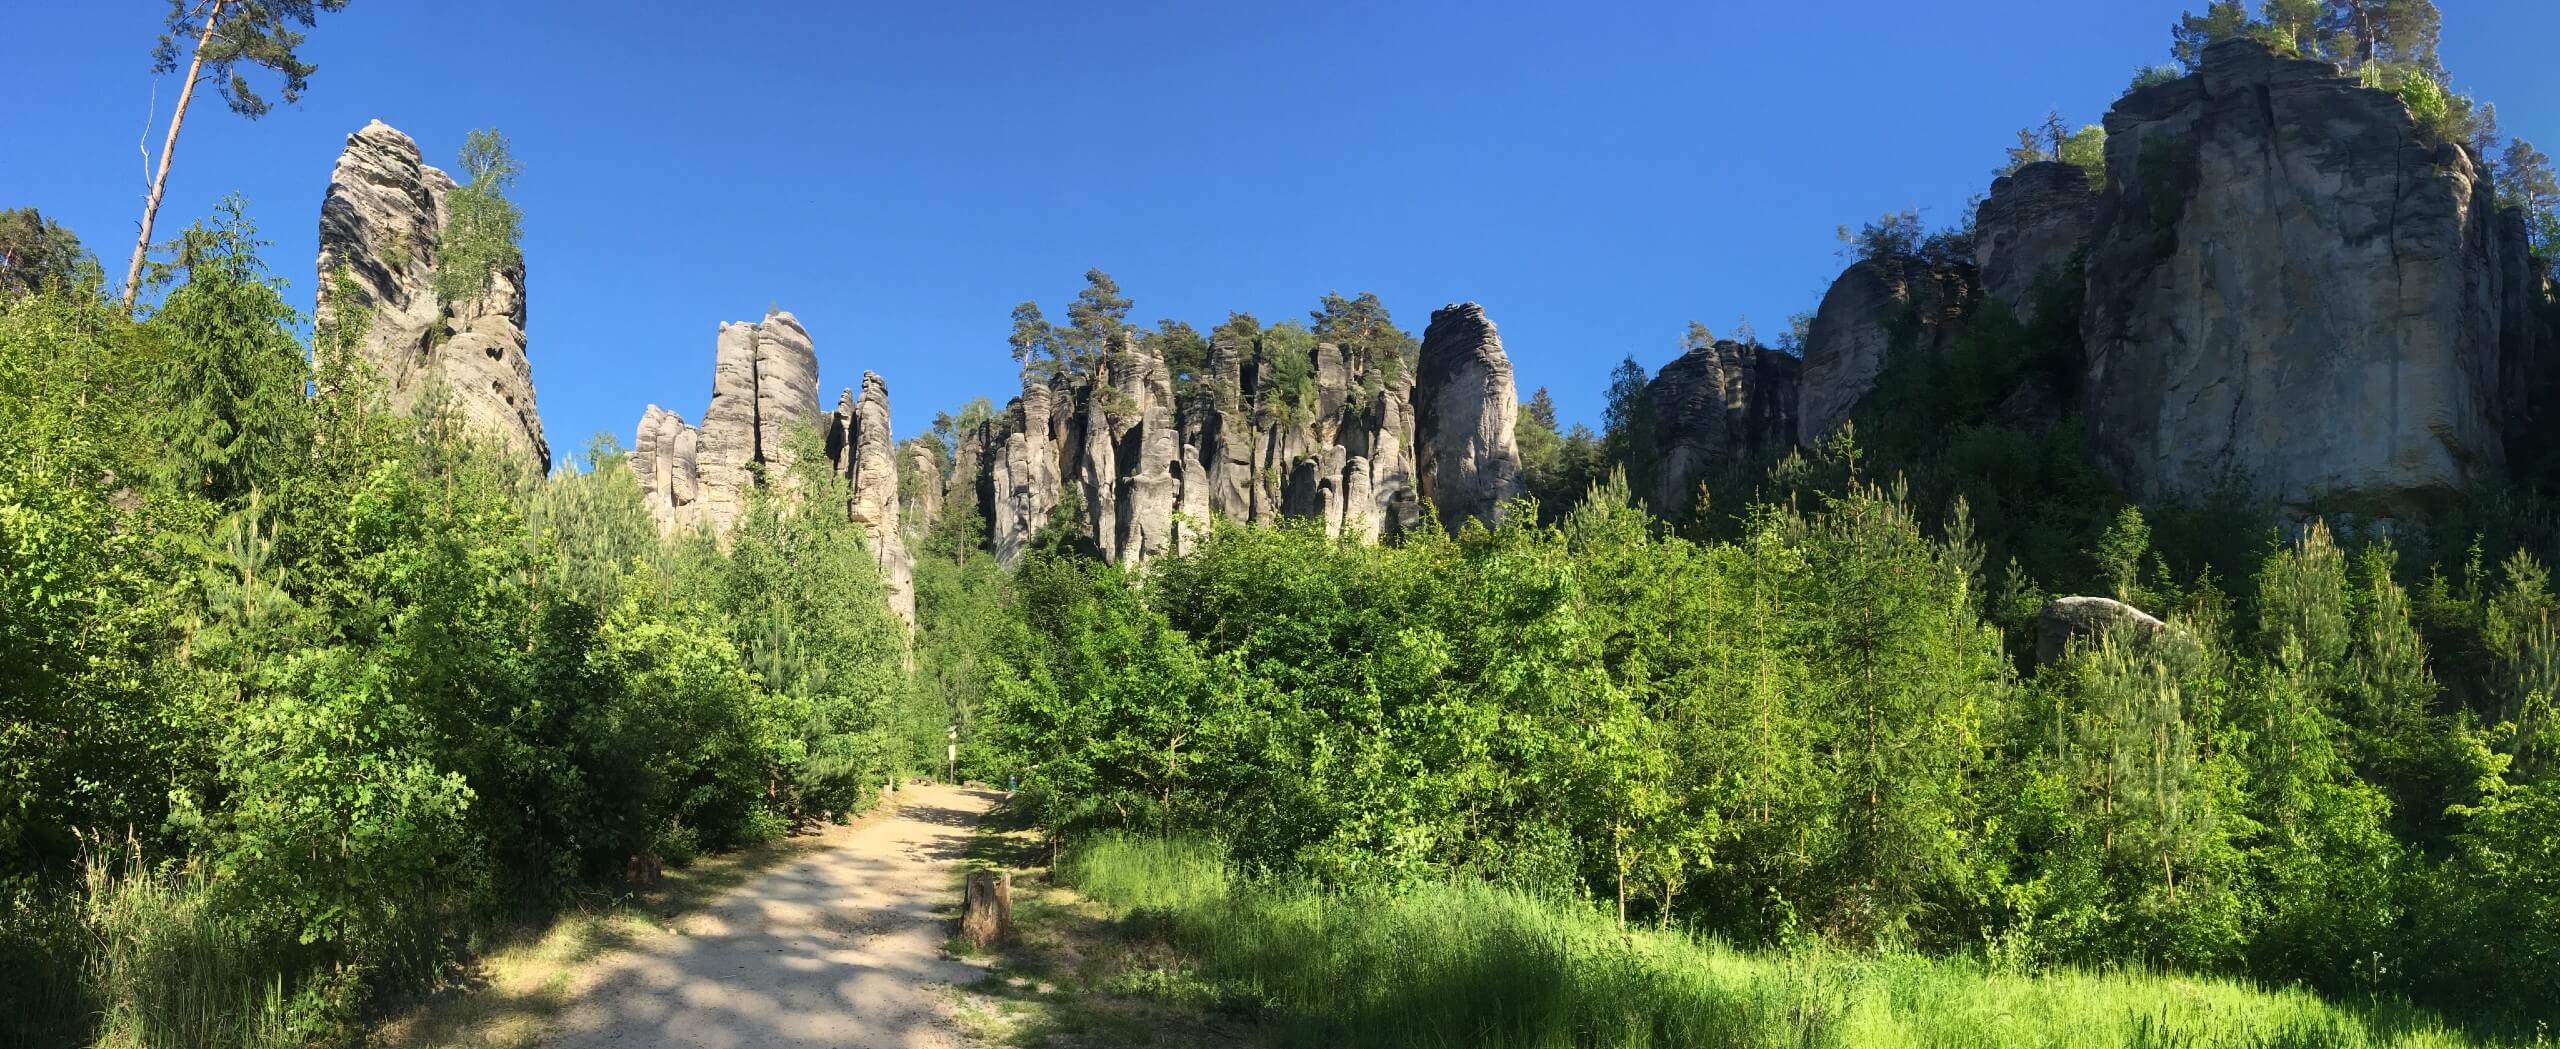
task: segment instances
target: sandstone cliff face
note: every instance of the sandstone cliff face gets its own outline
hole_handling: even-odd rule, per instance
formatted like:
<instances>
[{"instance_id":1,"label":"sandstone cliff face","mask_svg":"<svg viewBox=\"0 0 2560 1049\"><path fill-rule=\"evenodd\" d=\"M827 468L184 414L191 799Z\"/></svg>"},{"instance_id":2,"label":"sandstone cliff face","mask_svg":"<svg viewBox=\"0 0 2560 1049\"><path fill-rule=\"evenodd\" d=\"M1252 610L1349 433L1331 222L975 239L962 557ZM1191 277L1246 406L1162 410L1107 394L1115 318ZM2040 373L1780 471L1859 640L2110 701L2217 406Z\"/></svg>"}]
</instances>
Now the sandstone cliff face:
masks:
<instances>
[{"instance_id":1,"label":"sandstone cliff face","mask_svg":"<svg viewBox=\"0 0 2560 1049\"><path fill-rule=\"evenodd\" d=\"M1187 548L1217 519L1261 526L1291 519L1317 522L1326 532L1371 542L1406 533L1420 525L1414 367L1405 350L1364 350L1328 343L1286 350L1229 332L1212 339L1205 363L1182 390L1157 348L1141 337L1118 344L1092 377L1031 382L995 422L956 436L946 501L972 500L988 522L990 548L1002 563L1015 565L1070 491L1078 506L1076 541L1094 555L1132 568ZM1503 375L1502 397L1509 397L1508 364L1493 339L1491 364ZM1506 421L1501 449L1511 448ZM1479 399L1489 388L1478 374Z\"/></svg>"},{"instance_id":2,"label":"sandstone cliff face","mask_svg":"<svg viewBox=\"0 0 2560 1049\"><path fill-rule=\"evenodd\" d=\"M893 436L886 382L877 374L865 371L858 399L850 389L843 392L828 427L834 466L849 482L851 497L848 512L853 521L862 526L888 592L890 605L912 628L915 618L913 579L914 562L904 534L897 447Z\"/></svg>"},{"instance_id":3,"label":"sandstone cliff face","mask_svg":"<svg viewBox=\"0 0 2560 1049\"><path fill-rule=\"evenodd\" d=\"M2042 160L1996 180L1977 210L1974 262L1985 295L2008 306L2022 318L2031 314L2033 286L2041 276L2064 273L2073 254L2086 244L2096 221L2097 195L2079 166Z\"/></svg>"},{"instance_id":4,"label":"sandstone cliff face","mask_svg":"<svg viewBox=\"0 0 2560 1049\"><path fill-rule=\"evenodd\" d=\"M815 347L796 316L777 310L760 322L721 323L715 341L713 394L699 426L688 425L677 413L654 404L647 407L636 434L632 464L654 515L664 531L706 526L723 535L736 525L758 471L774 486L789 485L794 456L788 435L795 426L809 426L829 434L832 420L818 410Z\"/></svg>"},{"instance_id":5,"label":"sandstone cliff face","mask_svg":"<svg viewBox=\"0 0 2560 1049\"><path fill-rule=\"evenodd\" d=\"M2521 374L2535 349L2516 221L2499 213L2488 180L2463 146L2425 144L2396 95L2364 88L2326 64L2282 59L2248 40L2209 47L2198 74L2129 94L2107 115L2107 176L2088 266L2086 410L2101 460L2142 498L2194 496L2231 477L2296 509L2323 503L2385 514L2416 508L2492 476L2502 464L2501 430L2520 414Z\"/></svg>"},{"instance_id":6,"label":"sandstone cliff face","mask_svg":"<svg viewBox=\"0 0 2560 1049\"><path fill-rule=\"evenodd\" d=\"M1975 279L1969 265L1934 265L1913 257L1889 257L1852 263L1827 290L1808 329L1803 350L1797 440L1808 446L1820 443L1847 421L1854 406L1873 386L1896 343L1896 328L1904 329L1912 349L1922 352L1941 352L1960 325Z\"/></svg>"},{"instance_id":7,"label":"sandstone cliff face","mask_svg":"<svg viewBox=\"0 0 2560 1049\"><path fill-rule=\"evenodd\" d=\"M432 288L439 262L436 244L448 218L444 200L457 184L443 172L424 163L414 140L376 120L351 136L333 171L321 210L316 316L324 320L348 306L369 310L372 322L361 348L394 405L405 407L430 390L440 390L466 424L549 471L550 454L537 411L526 351L524 273L520 264L495 273L490 290L468 302L440 303ZM342 291L335 278L343 272L351 284Z\"/></svg>"},{"instance_id":8,"label":"sandstone cliff face","mask_svg":"<svg viewBox=\"0 0 2560 1049\"><path fill-rule=\"evenodd\" d=\"M1803 362L1790 354L1752 344L1723 340L1693 349L1663 367L1649 385L1660 464L1658 488L1645 495L1658 515L1686 515L1696 502L1698 482L1708 468L1722 462L1793 446L1798 431L1797 402Z\"/></svg>"},{"instance_id":9,"label":"sandstone cliff face","mask_svg":"<svg viewBox=\"0 0 2560 1049\"><path fill-rule=\"evenodd\" d=\"M699 429L697 458L702 519L718 533L727 534L742 513L757 464L772 484L788 484L793 458L786 436L794 426L816 426L819 422L814 344L795 316L777 310L760 322L722 323L716 341L713 394Z\"/></svg>"},{"instance_id":10,"label":"sandstone cliff face","mask_svg":"<svg viewBox=\"0 0 2560 1049\"><path fill-rule=\"evenodd\" d=\"M1435 311L1424 336L1416 384L1417 474L1422 495L1435 506L1444 526L1454 530L1470 517L1491 524L1498 519L1500 504L1521 494L1522 480L1514 433L1519 404L1511 367L1495 328L1476 303L1462 303Z\"/></svg>"},{"instance_id":11,"label":"sandstone cliff face","mask_svg":"<svg viewBox=\"0 0 2560 1049\"><path fill-rule=\"evenodd\" d=\"M900 488L904 502L901 511L901 519L913 546L934 531L942 518L944 499L944 467L934 443L927 439L914 439L902 446L904 465Z\"/></svg>"}]
</instances>

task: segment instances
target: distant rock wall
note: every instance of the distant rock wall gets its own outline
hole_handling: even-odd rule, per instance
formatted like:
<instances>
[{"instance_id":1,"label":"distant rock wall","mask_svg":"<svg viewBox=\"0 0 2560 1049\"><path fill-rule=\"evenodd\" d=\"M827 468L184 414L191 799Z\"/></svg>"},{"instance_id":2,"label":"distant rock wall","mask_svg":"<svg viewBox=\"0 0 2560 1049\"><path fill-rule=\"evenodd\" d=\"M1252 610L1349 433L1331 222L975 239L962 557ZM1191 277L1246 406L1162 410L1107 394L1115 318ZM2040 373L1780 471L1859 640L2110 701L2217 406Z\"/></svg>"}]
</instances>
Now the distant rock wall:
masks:
<instances>
[{"instance_id":1,"label":"distant rock wall","mask_svg":"<svg viewBox=\"0 0 2560 1049\"><path fill-rule=\"evenodd\" d=\"M1962 323L1977 280L1969 265L1933 264L1915 257L1893 256L1855 261L1830 285L1809 325L1803 347L1800 393L1797 408L1797 441L1808 446L1816 445L1840 428L1886 367L1899 330L1915 352L1942 352Z\"/></svg>"},{"instance_id":2,"label":"distant rock wall","mask_svg":"<svg viewBox=\"0 0 2560 1049\"><path fill-rule=\"evenodd\" d=\"M2038 279L2064 275L2072 258L2087 242L2096 221L2097 195L2084 171L2076 165L2041 160L1995 180L1976 212L1974 263L1984 295L2005 305L2023 319L2032 313L2034 288Z\"/></svg>"},{"instance_id":3,"label":"distant rock wall","mask_svg":"<svg viewBox=\"0 0 2560 1049\"><path fill-rule=\"evenodd\" d=\"M1757 345L1723 340L1694 348L1663 367L1647 387L1655 419L1655 441L1660 460L1658 486L1645 495L1656 513L1668 516L1685 515L1696 504L1698 482L1713 465L1794 446L1798 429L1797 406L1803 362L1790 354Z\"/></svg>"},{"instance_id":4,"label":"distant rock wall","mask_svg":"<svg viewBox=\"0 0 2560 1049\"><path fill-rule=\"evenodd\" d=\"M2088 257L2086 412L2101 461L2142 498L2196 496L2230 479L2297 509L2321 504L2390 515L2416 509L2472 488L2501 473L2503 431L2521 420L2524 373L2539 350L2519 219L2501 211L2479 162L2463 145L2425 143L2397 95L2365 88L2326 63L2282 59L2250 40L2208 47L2198 74L2130 93L2107 115L2107 180Z\"/></svg>"},{"instance_id":5,"label":"distant rock wall","mask_svg":"<svg viewBox=\"0 0 2560 1049\"><path fill-rule=\"evenodd\" d=\"M552 461L536 406L526 349L525 271L520 264L499 269L488 291L466 302L442 303L432 288L440 261L437 246L449 217L444 201L457 184L443 172L424 163L414 140L376 120L350 136L329 180L320 218L316 316L323 324L349 306L370 311L370 325L359 350L374 368L393 406L405 408L430 390L440 390L468 427L493 437L547 472Z\"/></svg>"},{"instance_id":6,"label":"distant rock wall","mask_svg":"<svg viewBox=\"0 0 2560 1049\"><path fill-rule=\"evenodd\" d=\"M1304 362L1274 356L1288 352L1224 332L1212 338L1205 363L1183 391L1149 340L1132 338L1115 345L1093 377L1031 382L995 421L956 435L944 503L974 500L988 523L990 548L1003 564L1015 564L1071 493L1077 507L1071 539L1101 558L1132 568L1185 549L1216 519L1261 526L1290 520L1314 522L1328 534L1372 543L1419 528L1425 495L1445 491L1448 521L1485 516L1520 491L1520 470L1510 427L1518 409L1508 359L1483 311L1471 304L1446 310L1432 328L1444 342L1436 365L1428 332L1420 360L1322 342L1306 349ZM1436 405L1442 481L1425 481L1421 458L1422 398ZM1280 376L1302 372L1306 381L1288 389Z\"/></svg>"}]
</instances>

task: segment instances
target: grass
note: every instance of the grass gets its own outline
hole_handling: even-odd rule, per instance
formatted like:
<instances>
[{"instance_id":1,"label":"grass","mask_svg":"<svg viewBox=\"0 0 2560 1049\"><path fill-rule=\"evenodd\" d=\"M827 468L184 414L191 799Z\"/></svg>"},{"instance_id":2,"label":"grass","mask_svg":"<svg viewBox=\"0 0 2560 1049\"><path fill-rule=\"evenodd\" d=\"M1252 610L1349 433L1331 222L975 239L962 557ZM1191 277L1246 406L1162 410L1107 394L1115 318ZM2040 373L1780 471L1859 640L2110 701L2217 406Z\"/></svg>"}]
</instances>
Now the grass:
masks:
<instances>
[{"instance_id":1,"label":"grass","mask_svg":"<svg viewBox=\"0 0 2560 1049\"><path fill-rule=\"evenodd\" d=\"M1244 882L1229 876L1215 850L1197 843L1104 837L1079 848L1060 873L1118 916L1128 935L1153 935L1182 952L1181 961L1160 968L1210 989L1211 998L1249 998L1268 1009L1273 1044L1354 1047L1909 1047L2143 1047L2147 1049L2309 1049L2314 1046L2431 1049L2485 1045L2421 1012L2388 1004L2349 1008L2296 989L2261 989L2241 982L2133 972L2003 973L1969 961L1823 951L1747 952L1674 932L1622 931L1600 912L1479 884L1437 884L1390 892L1324 892L1305 885Z\"/></svg>"},{"instance_id":2,"label":"grass","mask_svg":"<svg viewBox=\"0 0 2560 1049\"><path fill-rule=\"evenodd\" d=\"M984 977L958 992L955 1011L963 1029L982 1045L1100 1049L1242 1046L1257 1042L1259 1006L1197 976L1185 951L1153 928L1123 920L1121 912L1060 883L1046 866L1049 850L1023 828L1004 826L1011 815L1001 808L979 827L963 865L965 870L1006 869L1014 871L1014 921L1009 939L991 951L971 951L955 940L951 952L985 967Z\"/></svg>"}]
</instances>

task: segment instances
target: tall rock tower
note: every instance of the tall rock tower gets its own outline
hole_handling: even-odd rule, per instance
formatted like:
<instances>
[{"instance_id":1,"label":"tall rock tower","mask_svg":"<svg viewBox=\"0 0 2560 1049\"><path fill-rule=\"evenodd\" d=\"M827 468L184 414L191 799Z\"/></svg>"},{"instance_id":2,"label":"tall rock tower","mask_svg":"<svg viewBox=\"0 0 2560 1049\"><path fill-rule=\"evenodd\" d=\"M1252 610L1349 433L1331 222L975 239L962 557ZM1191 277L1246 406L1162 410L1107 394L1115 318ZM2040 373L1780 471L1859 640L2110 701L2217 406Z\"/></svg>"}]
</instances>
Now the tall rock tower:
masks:
<instances>
[{"instance_id":1,"label":"tall rock tower","mask_svg":"<svg viewBox=\"0 0 2560 1049\"><path fill-rule=\"evenodd\" d=\"M1477 303L1450 304L1434 313L1423 339L1414 390L1419 484L1423 496L1435 506L1444 526L1454 531L1470 518L1492 524L1502 503L1519 495L1524 487L1514 433L1519 404L1512 370L1496 329Z\"/></svg>"},{"instance_id":2,"label":"tall rock tower","mask_svg":"<svg viewBox=\"0 0 2560 1049\"><path fill-rule=\"evenodd\" d=\"M494 438L547 472L552 461L536 406L526 349L525 273L521 264L500 269L486 292L468 301L440 302L432 287L440 264L438 245L449 218L445 200L458 185L445 172L423 163L416 143L398 130L376 120L351 136L333 171L321 211L316 316L324 321L349 307L370 311L370 324L361 348L395 407L405 407L430 391L440 391L470 427Z\"/></svg>"}]
</instances>

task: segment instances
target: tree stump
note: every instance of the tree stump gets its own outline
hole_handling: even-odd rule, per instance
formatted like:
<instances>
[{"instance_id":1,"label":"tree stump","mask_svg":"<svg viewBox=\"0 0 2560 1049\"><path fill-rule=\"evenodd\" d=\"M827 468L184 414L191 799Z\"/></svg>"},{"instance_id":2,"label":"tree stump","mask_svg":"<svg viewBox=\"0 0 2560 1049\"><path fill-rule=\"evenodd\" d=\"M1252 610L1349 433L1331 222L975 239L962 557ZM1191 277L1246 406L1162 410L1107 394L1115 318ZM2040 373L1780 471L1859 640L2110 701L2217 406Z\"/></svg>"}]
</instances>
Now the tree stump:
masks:
<instances>
[{"instance_id":1,"label":"tree stump","mask_svg":"<svg viewBox=\"0 0 2560 1049\"><path fill-rule=\"evenodd\" d=\"M1001 940L1009 933L1011 904L1010 872L978 871L967 875L961 934L974 948L985 948Z\"/></svg>"}]
</instances>

